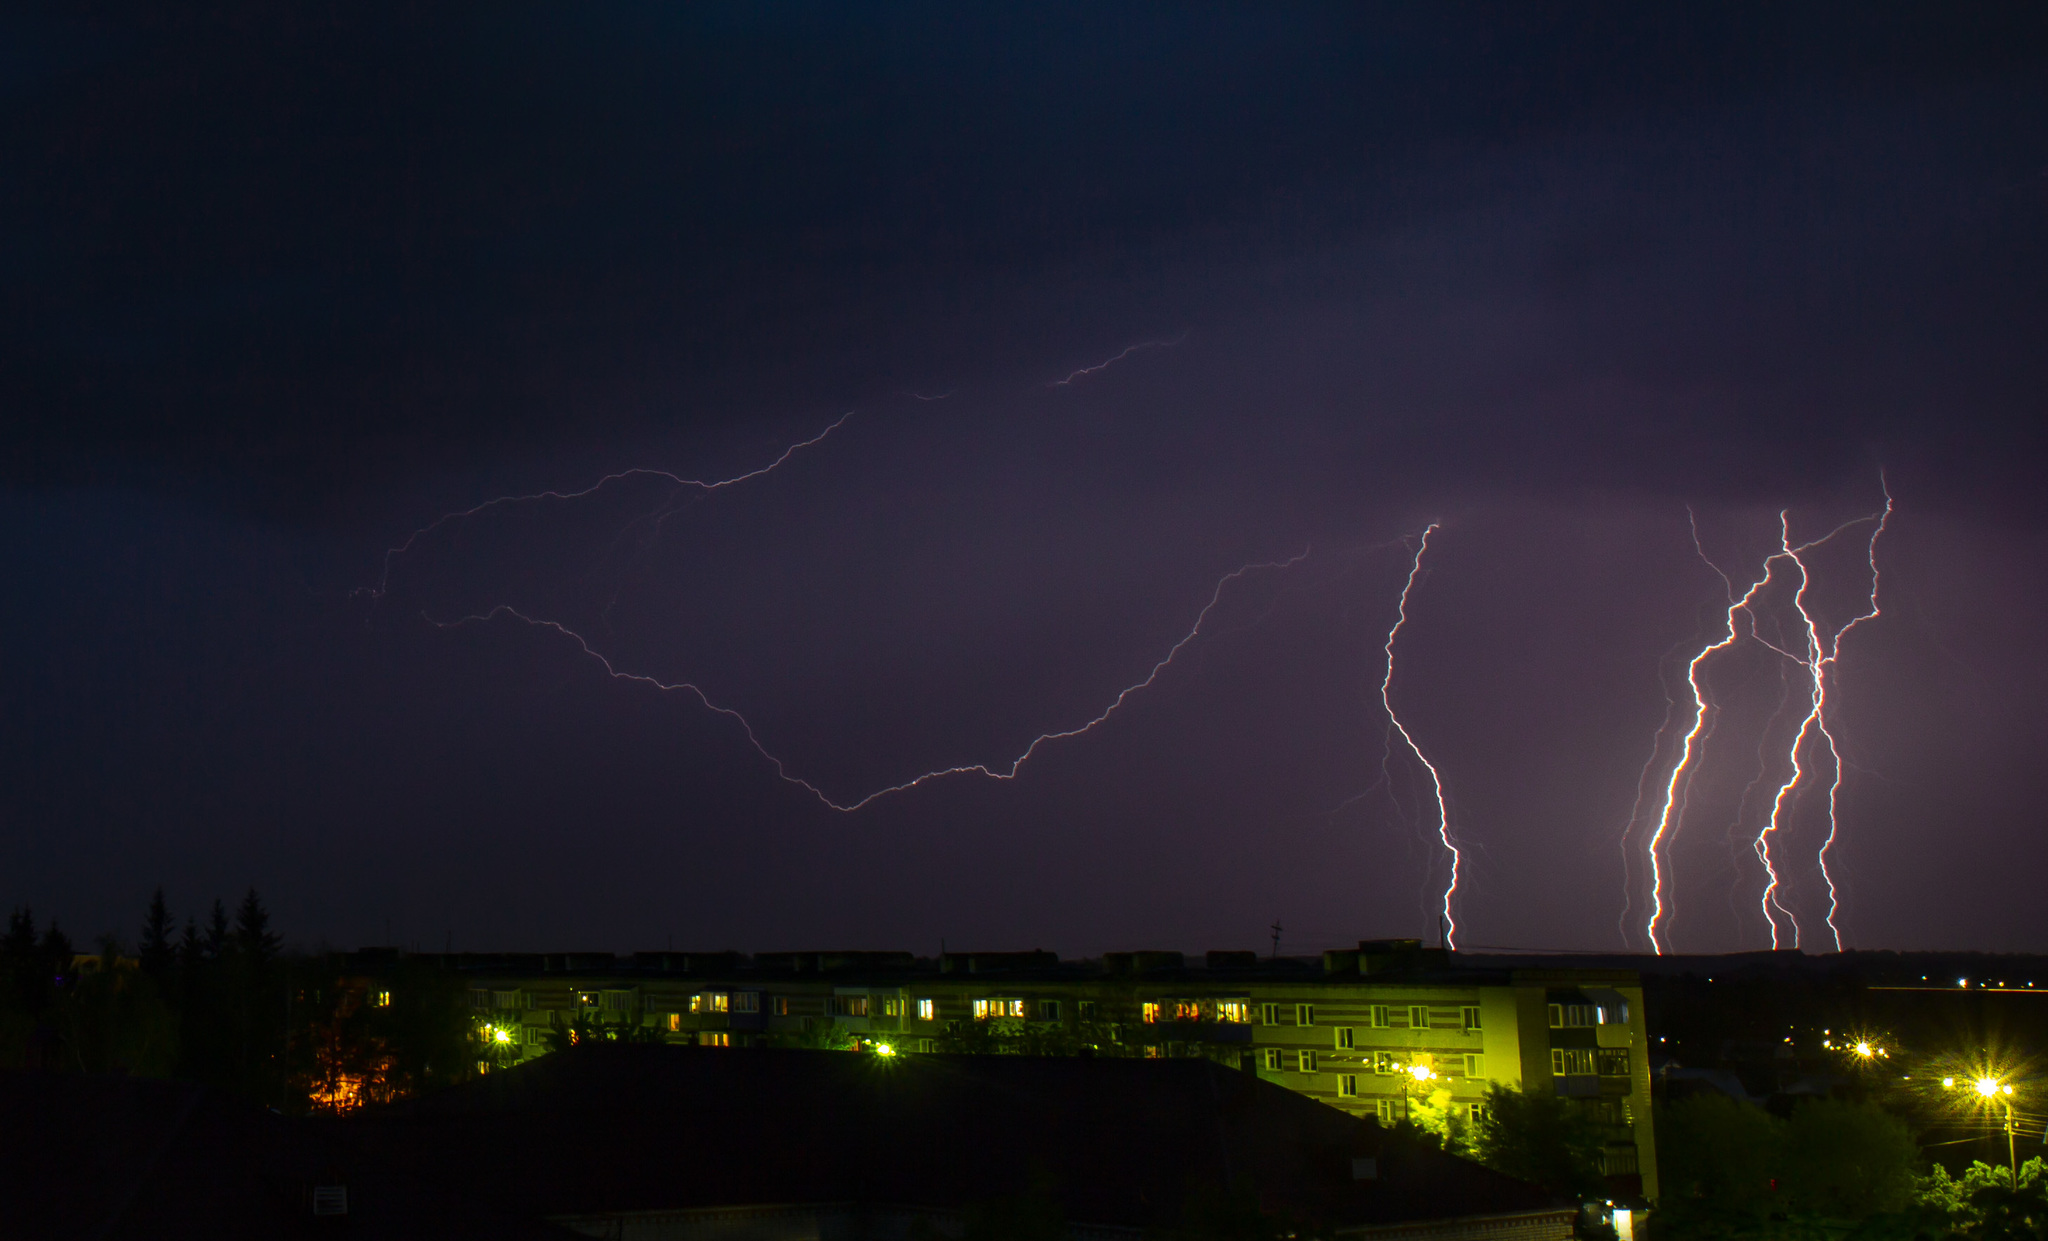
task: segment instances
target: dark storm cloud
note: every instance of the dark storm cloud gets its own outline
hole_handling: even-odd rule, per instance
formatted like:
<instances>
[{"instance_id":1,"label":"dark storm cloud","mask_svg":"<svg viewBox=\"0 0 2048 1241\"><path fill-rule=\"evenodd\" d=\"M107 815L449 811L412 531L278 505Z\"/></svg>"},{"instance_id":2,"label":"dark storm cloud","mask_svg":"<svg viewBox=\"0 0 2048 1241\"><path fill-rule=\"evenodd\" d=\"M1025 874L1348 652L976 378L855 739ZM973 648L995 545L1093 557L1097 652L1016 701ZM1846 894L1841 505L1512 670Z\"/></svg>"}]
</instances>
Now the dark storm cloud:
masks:
<instances>
[{"instance_id":1,"label":"dark storm cloud","mask_svg":"<svg viewBox=\"0 0 2048 1241\"><path fill-rule=\"evenodd\" d=\"M278 504L414 459L429 469L476 442L755 416L759 408L864 399L898 385L1042 366L1230 310L1205 284L1243 263L1309 262L1364 235L1442 240L1446 219L1527 212L1422 278L1471 282L1474 264L1499 264L1529 297L1595 298L1640 330L1647 314L1666 354L1699 329L1788 338L1779 355L1723 357L1713 369L1797 385L1815 351L1852 366L1839 336L1869 342L1944 327L1999 372L2036 316L2042 200L2040 18L2026 8L1516 6L1074 7L478 7L107 11L18 22L5 97L9 274L0 367L15 477L57 477L117 454L262 481ZM1562 365L1639 362L1644 347L1624 332L1611 357Z\"/></svg>"},{"instance_id":2,"label":"dark storm cloud","mask_svg":"<svg viewBox=\"0 0 2048 1241\"><path fill-rule=\"evenodd\" d=\"M1762 555L1782 504L1815 529L1872 507L1880 467L1904 503L1887 578L1897 603L1853 670L1859 835L1846 845L1863 943L2018 942L2030 932L1948 878L1930 840L2010 848L2031 824L2041 660L2010 655L2042 613L2038 479L2048 279L2048 22L2035 6L1089 6L450 6L47 9L0 26L0 461L7 497L8 900L56 901L87 926L121 922L161 877L183 905L259 880L305 935L458 934L465 942L902 940L1245 942L1278 912L1310 938L1431 930L1432 842L1386 803L1358 799L1378 775L1378 645L1407 562L1394 537L1443 520L1403 665L1413 722L1445 767L1471 854L1472 930L1486 942L1609 945L1621 899L1619 829L1662 711L1670 651L1711 624L1720 584L1692 554L1686 502L1715 546ZM951 763L1007 762L1036 734L1090 718L1182 636L1224 572L1307 547L1301 568L1242 581L1163 687L1013 785L952 780L845 819L774 779L734 727L686 698L608 683L567 641L513 624L429 626L507 602L578 628L633 672L702 683L805 775L845 798ZM713 479L753 470L852 409L843 431L743 489L676 496L649 478L446 526L397 559L388 596L368 598L383 552L441 513L645 465ZM1720 823L1686 840L1691 943L1748 943ZM1158 339L1068 387L1051 381Z\"/></svg>"}]
</instances>

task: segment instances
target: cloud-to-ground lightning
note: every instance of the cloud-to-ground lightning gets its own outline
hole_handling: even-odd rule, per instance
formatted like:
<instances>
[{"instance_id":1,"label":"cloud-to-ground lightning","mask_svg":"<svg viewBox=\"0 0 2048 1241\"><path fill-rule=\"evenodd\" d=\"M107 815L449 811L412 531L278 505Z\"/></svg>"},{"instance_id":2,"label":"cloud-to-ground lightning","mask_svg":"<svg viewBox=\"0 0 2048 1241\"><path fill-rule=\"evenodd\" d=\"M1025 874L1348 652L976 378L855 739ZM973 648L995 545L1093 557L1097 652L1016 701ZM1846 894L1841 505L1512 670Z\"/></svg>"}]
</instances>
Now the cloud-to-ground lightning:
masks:
<instances>
[{"instance_id":1,"label":"cloud-to-ground lightning","mask_svg":"<svg viewBox=\"0 0 2048 1241\"><path fill-rule=\"evenodd\" d=\"M1809 736L1817 733L1825 743L1832 775L1827 793L1827 835L1816 856L1828 894L1827 924L1837 952L1842 949L1841 934L1836 918L1839 911L1839 894L1828 864L1828 855L1839 837L1839 796L1843 780L1843 762L1837 739L1828 719L1829 674L1839 660L1843 638L1860 625L1879 616L1880 571L1876 559L1877 545L1889 522L1894 505L1887 486L1883 511L1852 524L1872 523L1865 556L1871 575L1867 610L1856 615L1825 637L1805 600L1812 578L1802 555L1848 527L1839 528L1821 540L1795 547L1790 543L1789 524L1781 515L1781 554L1791 560L1800 573L1800 584L1793 601L1802 624L1806 646L1804 661L1811 680L1810 706L1787 752L1791 773L1774 800L1770 820L1757 837L1756 847L1770 878L1760 907L1771 924L1773 948L1778 946L1778 928L1770 910L1783 907L1775 901L1779 878L1769 856L1769 837L1780 829L1787 805L1807 773L1799 755Z\"/></svg>"},{"instance_id":2,"label":"cloud-to-ground lightning","mask_svg":"<svg viewBox=\"0 0 2048 1241\"><path fill-rule=\"evenodd\" d=\"M1172 348L1177 346L1186 338L1184 334L1171 340L1149 340L1128 346L1113 356L1099 363L1072 371L1065 377L1048 382L1048 387L1065 387L1084 377L1104 370L1134 353L1155 348Z\"/></svg>"},{"instance_id":3,"label":"cloud-to-ground lightning","mask_svg":"<svg viewBox=\"0 0 2048 1241\"><path fill-rule=\"evenodd\" d=\"M1809 737L1817 733L1826 740L1833 774L1828 805L1829 831L1818 860L1829 890L1829 924L1838 951L1841 939L1834 920L1840 902L1825 857L1839 833L1838 798L1843 773L1839 750L1827 719L1827 674L1839 657L1842 639L1857 626L1878 616L1876 545L1893 511L1889 489L1883 511L1843 523L1816 539L1795 545L1790 538L1789 514L1781 511L1779 549L1763 559L1760 574L1738 596L1733 578L1707 557L1694 525L1695 549L1727 586L1727 603L1722 631L1688 661L1686 681L1692 696L1692 723L1684 735L1667 781L1654 829L1645 847L1649 862L1651 915L1644 929L1652 950L1661 955L1667 946L1659 926L1671 912L1666 888L1669 843L1681 829L1687 801L1716 709L1702 680L1702 670L1714 657L1749 639L1806 670L1810 686L1808 710L1786 753L1789 774L1773 799L1771 816L1751 845L1766 875L1759 906L1770 929L1773 949L1781 946L1781 918L1790 925L1794 947L1802 934L1797 918L1781 898L1781 880L1771 845L1809 768L1801 757ZM1824 637L1805 600L1813 577L1803 556L1866 521L1873 525L1866 555L1873 575L1869 608ZM1767 639L1758 629L1759 599L1786 565L1799 574L1792 602L1802 630L1801 651Z\"/></svg>"},{"instance_id":4,"label":"cloud-to-ground lightning","mask_svg":"<svg viewBox=\"0 0 2048 1241\"><path fill-rule=\"evenodd\" d=\"M1008 764L965 764L931 770L910 779L875 790L853 801L837 801L813 783L791 772L787 763L763 744L751 723L741 712L713 701L702 687L692 682L665 682L652 676L621 669L577 632L556 621L532 617L506 605L454 620L428 622L445 629L509 617L573 640L584 655L597 662L610 678L642 684L664 692L681 692L695 698L705 709L734 720L754 749L773 767L780 779L807 792L829 809L850 814L878 800L952 775L978 775L997 781L1015 780L1023 767L1049 743L1082 736L1104 724L1134 695L1154 684L1181 652L1200 635L1207 620L1231 584L1257 570L1282 570L1297 564L1311 554L1308 548L1282 560L1247 564L1220 577L1189 630L1152 666L1146 677L1121 689L1100 713L1078 726L1039 734Z\"/></svg>"},{"instance_id":5,"label":"cloud-to-ground lightning","mask_svg":"<svg viewBox=\"0 0 2048 1241\"><path fill-rule=\"evenodd\" d=\"M768 464L727 479L712 481L692 479L667 471L642 467L631 468L607 475L581 490L566 492L552 490L528 494L499 496L466 509L450 512L415 530L396 546L386 549L377 586L365 592L373 598L381 599L388 592L390 575L394 561L406 555L421 538L450 523L466 520L498 507L544 500L571 500L586 497L609 485L629 478L648 477L665 479L679 489L715 492L765 475L777 469L799 452L822 442L852 418L855 411L849 410L814 436L790 445Z\"/></svg>"},{"instance_id":6,"label":"cloud-to-ground lightning","mask_svg":"<svg viewBox=\"0 0 2048 1241\"><path fill-rule=\"evenodd\" d=\"M1441 912L1444 922L1445 947L1456 949L1456 926L1453 905L1459 882L1462 855L1448 828L1448 813L1442 778L1438 769L1428 758L1395 711L1391 697L1391 687L1395 670L1395 648L1398 638L1408 619L1407 610L1411 595L1421 575L1430 537L1440 526L1432 522L1422 532L1398 601L1396 620L1387 633L1383 648L1385 657L1384 673L1380 691L1381 701L1390 724L1429 775L1436 805L1438 838L1451 858L1449 882L1442 895Z\"/></svg>"}]
</instances>

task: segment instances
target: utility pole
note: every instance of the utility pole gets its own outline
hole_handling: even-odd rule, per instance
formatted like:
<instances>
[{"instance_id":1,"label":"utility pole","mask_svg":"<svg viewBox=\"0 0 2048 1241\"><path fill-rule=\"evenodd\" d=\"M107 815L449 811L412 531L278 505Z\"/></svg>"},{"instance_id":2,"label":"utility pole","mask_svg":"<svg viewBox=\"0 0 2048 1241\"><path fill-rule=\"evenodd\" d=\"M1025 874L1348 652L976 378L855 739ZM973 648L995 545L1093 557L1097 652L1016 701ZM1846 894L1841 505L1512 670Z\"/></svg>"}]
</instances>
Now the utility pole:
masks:
<instances>
[{"instance_id":1,"label":"utility pole","mask_svg":"<svg viewBox=\"0 0 2048 1241\"><path fill-rule=\"evenodd\" d=\"M1277 959L1278 948L1283 928L1277 917L1275 921L1270 927L1271 935L1271 959Z\"/></svg>"}]
</instances>

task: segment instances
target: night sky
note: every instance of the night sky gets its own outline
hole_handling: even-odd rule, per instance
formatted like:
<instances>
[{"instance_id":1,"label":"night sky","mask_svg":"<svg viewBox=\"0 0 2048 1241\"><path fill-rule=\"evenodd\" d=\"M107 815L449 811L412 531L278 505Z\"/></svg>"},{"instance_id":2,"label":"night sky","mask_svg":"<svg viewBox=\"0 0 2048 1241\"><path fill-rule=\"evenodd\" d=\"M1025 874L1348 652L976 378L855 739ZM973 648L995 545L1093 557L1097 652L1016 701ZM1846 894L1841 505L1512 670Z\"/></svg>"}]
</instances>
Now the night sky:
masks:
<instances>
[{"instance_id":1,"label":"night sky","mask_svg":"<svg viewBox=\"0 0 2048 1241\"><path fill-rule=\"evenodd\" d=\"M1447 870L1426 777L1380 708L1385 642L1424 527L1438 523L1410 598L1389 693L1443 782L1463 869L1454 907L1461 947L1642 948L1646 820L1691 710L1685 664L1723 629L1728 594L1760 574L1786 509L1795 543L1896 503L1877 545L1881 615L1854 628L1829 671L1827 720L1843 758L1833 873L1848 947L2041 949L2048 684L2044 394L2048 386L2048 9L2017 4L1099 4L10 5L0 38L0 902L131 937L158 883L180 917L256 885L293 943L496 950L676 948L1270 948L1306 952L1371 936L1435 936ZM1811 689L1784 564L1748 637L1705 666L1714 708L1663 865L1668 949L1767 948L1754 850ZM1785 926L1825 949L1825 750L1775 836ZM1868 523L1815 551L1805 604L1827 633L1869 606ZM835 811L937 767L1010 764L1035 738L1093 720L1173 650L1173 660L1085 735L1044 742L1012 781L960 774ZM434 525L489 499L554 491Z\"/></svg>"}]
</instances>

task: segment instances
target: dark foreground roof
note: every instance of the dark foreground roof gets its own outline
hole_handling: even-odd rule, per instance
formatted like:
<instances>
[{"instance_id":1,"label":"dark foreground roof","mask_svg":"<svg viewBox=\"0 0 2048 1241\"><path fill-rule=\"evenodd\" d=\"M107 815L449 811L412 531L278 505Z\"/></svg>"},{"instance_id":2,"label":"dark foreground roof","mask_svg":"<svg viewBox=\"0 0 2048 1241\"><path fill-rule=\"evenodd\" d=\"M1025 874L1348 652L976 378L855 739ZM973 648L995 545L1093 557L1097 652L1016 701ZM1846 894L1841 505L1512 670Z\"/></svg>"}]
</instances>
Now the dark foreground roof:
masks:
<instances>
[{"instance_id":1,"label":"dark foreground roof","mask_svg":"<svg viewBox=\"0 0 2048 1241\"><path fill-rule=\"evenodd\" d=\"M1209 1061L943 1056L872 1057L845 1053L614 1044L562 1053L352 1123L365 1142L417 1161L435 1160L454 1178L540 1217L589 1212L680 1209L748 1202L868 1202L962 1209L1047 1185L1073 1222L1129 1227L1176 1223L1199 1187L1233 1187L1254 1192L1267 1210L1333 1227L1543 1210L1554 1204L1542 1190L1395 1138L1378 1126Z\"/></svg>"},{"instance_id":2,"label":"dark foreground roof","mask_svg":"<svg viewBox=\"0 0 2048 1241\"><path fill-rule=\"evenodd\" d=\"M380 1241L399 1238L488 1236L505 1241L568 1241L575 1233L439 1184L427 1169L400 1168L386 1160L362 1158L335 1140L335 1127L288 1119L188 1083L0 1071L0 1238L205 1238L209 1241L335 1237L337 1224L352 1238ZM311 1195L316 1186L346 1184L349 1196L347 1222L313 1217Z\"/></svg>"},{"instance_id":3,"label":"dark foreground roof","mask_svg":"<svg viewBox=\"0 0 2048 1241\"><path fill-rule=\"evenodd\" d=\"M418 1237L562 1240L572 1234L549 1219L771 1204L847 1204L964 1213L1036 1193L1074 1223L1126 1228L1179 1224L1201 1192L1252 1195L1264 1210L1325 1229L1547 1211L1557 1205L1541 1190L1401 1140L1384 1130L1250 1076L1209 1062L909 1056L885 1060L850 1053L605 1044L556 1054L457 1088L344 1120L292 1120L180 1083L0 1071L0 1237ZM346 1221L313 1217L315 1186L347 1185Z\"/></svg>"}]
</instances>

